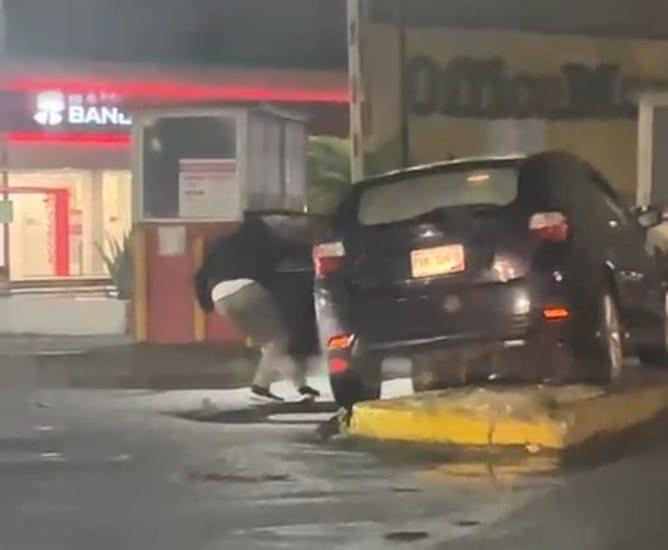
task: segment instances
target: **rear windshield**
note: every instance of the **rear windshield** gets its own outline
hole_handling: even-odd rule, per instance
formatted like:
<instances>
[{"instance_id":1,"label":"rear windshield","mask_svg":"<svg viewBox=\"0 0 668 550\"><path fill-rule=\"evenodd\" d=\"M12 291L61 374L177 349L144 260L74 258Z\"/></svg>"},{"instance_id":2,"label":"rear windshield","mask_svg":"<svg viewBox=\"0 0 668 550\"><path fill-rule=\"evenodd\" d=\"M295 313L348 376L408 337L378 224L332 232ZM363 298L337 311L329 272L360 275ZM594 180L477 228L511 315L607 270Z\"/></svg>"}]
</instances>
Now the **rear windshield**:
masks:
<instances>
[{"instance_id":1,"label":"rear windshield","mask_svg":"<svg viewBox=\"0 0 668 550\"><path fill-rule=\"evenodd\" d=\"M484 168L472 170L461 170L427 174L370 188L363 192L360 201L358 216L360 224L368 226L399 222L412 219L432 211L450 207L473 206L504 206L513 202L517 196L518 180L518 172L516 168Z\"/></svg>"}]
</instances>

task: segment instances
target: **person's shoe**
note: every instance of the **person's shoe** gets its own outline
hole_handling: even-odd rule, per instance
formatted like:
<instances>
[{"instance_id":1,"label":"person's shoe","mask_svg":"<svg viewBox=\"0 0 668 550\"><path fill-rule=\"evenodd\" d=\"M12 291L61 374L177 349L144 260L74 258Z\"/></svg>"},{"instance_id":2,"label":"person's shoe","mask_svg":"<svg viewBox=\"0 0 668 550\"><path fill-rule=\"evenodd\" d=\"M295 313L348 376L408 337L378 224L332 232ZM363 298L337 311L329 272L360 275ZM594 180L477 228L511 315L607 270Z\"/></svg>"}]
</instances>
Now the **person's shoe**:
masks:
<instances>
[{"instance_id":1,"label":"person's shoe","mask_svg":"<svg viewBox=\"0 0 668 550\"><path fill-rule=\"evenodd\" d=\"M284 399L271 392L269 388L253 385L251 388L251 398L254 400L266 403L280 403L284 402Z\"/></svg>"},{"instance_id":2,"label":"person's shoe","mask_svg":"<svg viewBox=\"0 0 668 550\"><path fill-rule=\"evenodd\" d=\"M302 398L306 400L314 400L320 397L321 393L317 390L307 385L299 387L298 391Z\"/></svg>"}]
</instances>

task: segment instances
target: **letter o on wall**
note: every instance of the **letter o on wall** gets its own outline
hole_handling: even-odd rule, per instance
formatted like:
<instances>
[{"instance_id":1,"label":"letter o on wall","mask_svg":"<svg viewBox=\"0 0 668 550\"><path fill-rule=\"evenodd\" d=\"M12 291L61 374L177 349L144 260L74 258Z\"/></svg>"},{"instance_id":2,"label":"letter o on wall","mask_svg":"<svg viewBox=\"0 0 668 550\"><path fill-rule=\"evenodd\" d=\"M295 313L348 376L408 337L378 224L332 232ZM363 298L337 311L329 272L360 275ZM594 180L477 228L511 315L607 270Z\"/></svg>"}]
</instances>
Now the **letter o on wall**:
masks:
<instances>
[{"instance_id":1,"label":"letter o on wall","mask_svg":"<svg viewBox=\"0 0 668 550\"><path fill-rule=\"evenodd\" d=\"M412 58L408 61L406 75L406 96L407 107L410 113L420 116L425 116L430 115L437 111L439 99L440 68L435 61L425 56L417 56Z\"/></svg>"}]
</instances>

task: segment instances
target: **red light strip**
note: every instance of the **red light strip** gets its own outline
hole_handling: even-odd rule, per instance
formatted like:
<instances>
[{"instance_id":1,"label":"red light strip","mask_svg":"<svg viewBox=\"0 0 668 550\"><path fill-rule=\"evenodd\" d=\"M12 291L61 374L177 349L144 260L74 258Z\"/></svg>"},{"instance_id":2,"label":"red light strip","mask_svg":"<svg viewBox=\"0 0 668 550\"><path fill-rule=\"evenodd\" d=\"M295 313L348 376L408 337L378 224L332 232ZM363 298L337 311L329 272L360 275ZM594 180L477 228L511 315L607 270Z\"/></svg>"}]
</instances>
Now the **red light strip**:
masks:
<instances>
[{"instance_id":1,"label":"red light strip","mask_svg":"<svg viewBox=\"0 0 668 550\"><path fill-rule=\"evenodd\" d=\"M55 198L54 210L55 222L55 275L59 277L66 277L70 275L70 195L69 189L60 189L54 194Z\"/></svg>"},{"instance_id":2,"label":"red light strip","mask_svg":"<svg viewBox=\"0 0 668 550\"><path fill-rule=\"evenodd\" d=\"M72 133L56 134L32 132L26 133L9 133L8 136L9 143L36 144L59 145L84 146L92 146L114 148L128 148L131 142L131 137L127 134L76 134Z\"/></svg>"},{"instance_id":3,"label":"red light strip","mask_svg":"<svg viewBox=\"0 0 668 550\"><path fill-rule=\"evenodd\" d=\"M104 92L114 93L126 98L165 100L179 100L202 101L212 100L245 102L250 101L262 101L312 103L349 103L349 93L346 85L322 85L312 88L304 86L292 86L289 82L289 75L283 75L282 79L286 85L259 84L255 85L207 85L182 83L171 81L133 81L122 82L109 80L58 78L15 78L9 81L4 88L10 91L43 91L51 89L61 90L65 93Z\"/></svg>"}]
</instances>

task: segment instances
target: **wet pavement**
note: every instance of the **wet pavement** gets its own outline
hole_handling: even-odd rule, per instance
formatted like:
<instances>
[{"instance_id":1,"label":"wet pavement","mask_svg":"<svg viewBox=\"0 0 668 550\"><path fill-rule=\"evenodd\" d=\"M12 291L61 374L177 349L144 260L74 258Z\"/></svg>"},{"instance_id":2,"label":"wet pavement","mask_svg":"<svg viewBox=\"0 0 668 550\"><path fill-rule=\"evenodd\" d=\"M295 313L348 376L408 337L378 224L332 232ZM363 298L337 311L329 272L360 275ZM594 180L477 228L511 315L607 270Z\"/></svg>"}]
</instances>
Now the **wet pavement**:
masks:
<instances>
[{"instance_id":1,"label":"wet pavement","mask_svg":"<svg viewBox=\"0 0 668 550\"><path fill-rule=\"evenodd\" d=\"M2 392L0 434L0 548L10 550L149 549L294 548L461 548L556 549L665 548L668 534L664 511L668 503L668 447L654 437L652 445L637 445L600 460L558 473L543 459L492 461L479 457L459 462L442 450L365 445L344 440L320 441L315 432L319 422L328 418L327 405L313 411L273 411L269 414L220 413L216 422L202 423L164 413L175 395L137 391L59 390L25 388ZM232 403L243 390L232 390L229 395ZM227 394L218 394L218 406Z\"/></svg>"},{"instance_id":2,"label":"wet pavement","mask_svg":"<svg viewBox=\"0 0 668 550\"><path fill-rule=\"evenodd\" d=\"M549 456L460 454L451 450L408 446L372 445L338 438L323 441L317 428L334 413L333 403L325 401L308 408L293 404L261 408L251 408L247 389L239 388L252 373L247 361L220 363L215 351L207 351L207 361L194 362L186 349L179 356L167 350L114 347L79 351L79 341L64 350L57 346L37 349L16 346L1 358L0 380L0 550L139 549L143 550L303 548L506 548L511 549L610 548L665 548L668 534L663 511L668 503L668 428L666 421L646 428L640 436L591 450L590 454L562 465ZM127 390L150 380L162 380L156 387L205 387L201 372L214 374L223 390L189 391ZM410 382L395 380L384 384L384 394L395 395L410 391ZM195 374L188 380L172 376L185 364L193 364ZM289 395L290 388L284 384L279 393Z\"/></svg>"},{"instance_id":3,"label":"wet pavement","mask_svg":"<svg viewBox=\"0 0 668 550\"><path fill-rule=\"evenodd\" d=\"M97 337L23 336L0 336L0 387L4 387L8 380L11 385L20 384L45 387L106 389L111 388L136 389L156 389L231 388L250 383L257 358L257 352L238 346L132 344L128 337L104 336Z\"/></svg>"}]
</instances>

